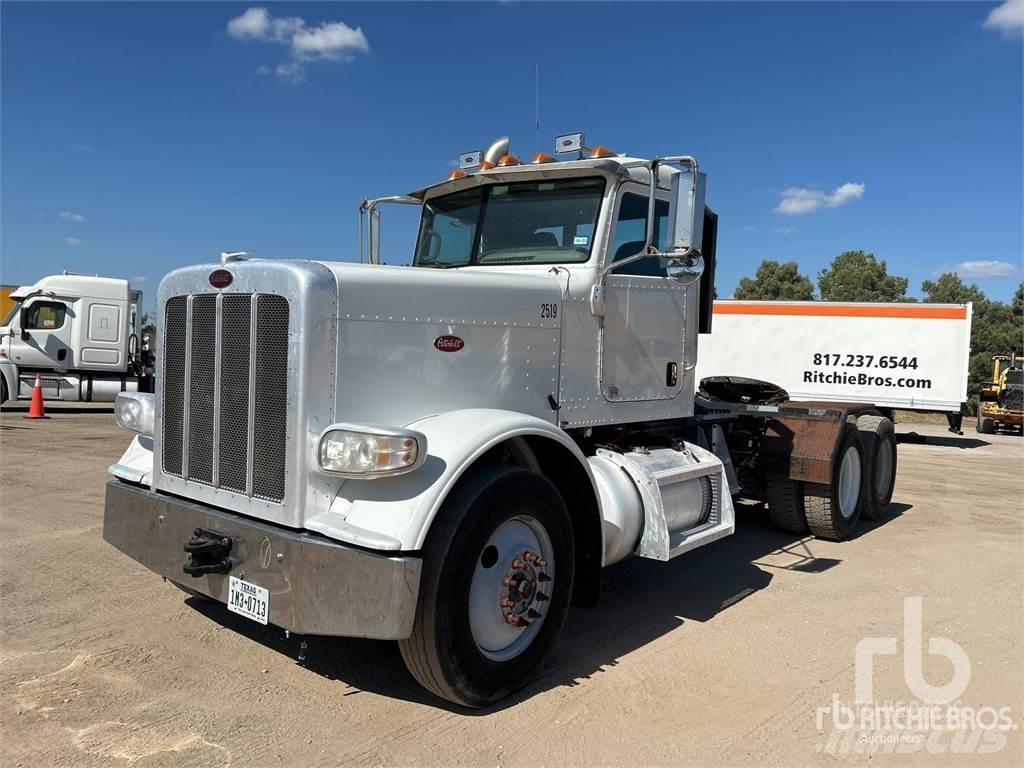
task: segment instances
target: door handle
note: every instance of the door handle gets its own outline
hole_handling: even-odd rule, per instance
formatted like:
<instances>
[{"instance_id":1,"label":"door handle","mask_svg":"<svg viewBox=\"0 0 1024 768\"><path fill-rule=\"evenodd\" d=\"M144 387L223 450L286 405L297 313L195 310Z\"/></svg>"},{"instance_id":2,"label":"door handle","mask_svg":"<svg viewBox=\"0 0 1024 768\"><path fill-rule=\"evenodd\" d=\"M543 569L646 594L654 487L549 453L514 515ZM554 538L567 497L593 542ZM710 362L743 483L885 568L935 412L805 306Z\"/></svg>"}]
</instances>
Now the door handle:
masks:
<instances>
[{"instance_id":1,"label":"door handle","mask_svg":"<svg viewBox=\"0 0 1024 768\"><path fill-rule=\"evenodd\" d=\"M674 361L668 363L666 367L666 387L675 387L678 383L678 364Z\"/></svg>"}]
</instances>

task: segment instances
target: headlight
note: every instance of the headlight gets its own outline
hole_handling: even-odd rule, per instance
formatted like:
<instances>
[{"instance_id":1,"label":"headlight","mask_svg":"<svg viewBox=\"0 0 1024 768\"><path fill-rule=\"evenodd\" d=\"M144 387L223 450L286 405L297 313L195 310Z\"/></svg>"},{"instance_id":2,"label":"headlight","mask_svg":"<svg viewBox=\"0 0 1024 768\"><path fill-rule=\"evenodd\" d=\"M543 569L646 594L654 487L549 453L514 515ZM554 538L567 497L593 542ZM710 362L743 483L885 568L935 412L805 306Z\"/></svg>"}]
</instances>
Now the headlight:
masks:
<instances>
[{"instance_id":1,"label":"headlight","mask_svg":"<svg viewBox=\"0 0 1024 768\"><path fill-rule=\"evenodd\" d=\"M119 426L127 430L149 437L153 437L155 400L153 394L147 393L138 393L124 392L118 394L115 403L115 418Z\"/></svg>"},{"instance_id":2,"label":"headlight","mask_svg":"<svg viewBox=\"0 0 1024 768\"><path fill-rule=\"evenodd\" d=\"M319 465L323 471L351 478L367 478L382 475L396 475L413 470L425 461L427 453L426 435L410 430L401 430L359 425L337 424L328 428L321 434L318 451Z\"/></svg>"}]
</instances>

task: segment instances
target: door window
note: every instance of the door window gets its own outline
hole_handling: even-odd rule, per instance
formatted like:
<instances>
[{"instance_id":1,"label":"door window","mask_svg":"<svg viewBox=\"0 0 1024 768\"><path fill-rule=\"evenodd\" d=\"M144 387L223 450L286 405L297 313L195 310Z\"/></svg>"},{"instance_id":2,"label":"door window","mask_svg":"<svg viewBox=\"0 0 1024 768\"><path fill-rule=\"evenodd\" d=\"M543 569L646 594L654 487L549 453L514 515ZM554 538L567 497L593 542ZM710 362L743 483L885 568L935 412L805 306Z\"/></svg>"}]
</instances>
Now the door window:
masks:
<instances>
[{"instance_id":1,"label":"door window","mask_svg":"<svg viewBox=\"0 0 1024 768\"><path fill-rule=\"evenodd\" d=\"M64 303L40 301L34 303L28 307L26 314L25 330L55 330L61 328L64 324L67 308Z\"/></svg>"},{"instance_id":2,"label":"door window","mask_svg":"<svg viewBox=\"0 0 1024 768\"><path fill-rule=\"evenodd\" d=\"M612 251L612 261L619 261L639 253L643 247L646 237L646 225L648 210L648 197L627 192L621 198ZM650 257L636 261L616 270L611 274L660 277L667 276L665 259ZM652 243L663 253L667 247L666 236L668 225L669 203L664 200L657 200L655 207L655 225Z\"/></svg>"}]
</instances>

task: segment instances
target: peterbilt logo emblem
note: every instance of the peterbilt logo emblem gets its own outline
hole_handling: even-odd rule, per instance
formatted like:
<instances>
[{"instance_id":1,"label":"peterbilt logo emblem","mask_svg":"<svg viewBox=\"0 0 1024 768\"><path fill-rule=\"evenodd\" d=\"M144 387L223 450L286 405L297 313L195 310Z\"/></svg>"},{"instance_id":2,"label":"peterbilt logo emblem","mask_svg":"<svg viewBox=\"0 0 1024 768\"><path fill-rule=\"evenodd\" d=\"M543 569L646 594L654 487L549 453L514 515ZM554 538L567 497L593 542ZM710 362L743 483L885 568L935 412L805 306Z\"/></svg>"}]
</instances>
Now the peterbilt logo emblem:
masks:
<instances>
[{"instance_id":1,"label":"peterbilt logo emblem","mask_svg":"<svg viewBox=\"0 0 1024 768\"><path fill-rule=\"evenodd\" d=\"M445 352L456 352L462 350L465 344L464 340L458 336L450 335L444 335L436 338L433 343L434 347L440 351Z\"/></svg>"},{"instance_id":2,"label":"peterbilt logo emblem","mask_svg":"<svg viewBox=\"0 0 1024 768\"><path fill-rule=\"evenodd\" d=\"M212 286L219 289L227 287L233 282L233 274L227 270L221 269L217 269L210 274L209 281Z\"/></svg>"}]
</instances>

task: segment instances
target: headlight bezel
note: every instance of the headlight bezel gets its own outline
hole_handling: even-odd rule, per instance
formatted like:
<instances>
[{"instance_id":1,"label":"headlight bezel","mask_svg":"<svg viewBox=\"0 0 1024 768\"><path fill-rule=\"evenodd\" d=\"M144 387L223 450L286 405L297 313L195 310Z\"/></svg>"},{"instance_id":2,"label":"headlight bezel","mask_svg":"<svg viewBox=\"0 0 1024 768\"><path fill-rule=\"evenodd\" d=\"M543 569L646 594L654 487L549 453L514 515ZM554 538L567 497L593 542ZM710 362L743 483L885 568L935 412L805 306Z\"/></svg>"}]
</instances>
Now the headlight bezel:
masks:
<instances>
[{"instance_id":1,"label":"headlight bezel","mask_svg":"<svg viewBox=\"0 0 1024 768\"><path fill-rule=\"evenodd\" d=\"M315 460L319 470L332 476L350 479L374 479L384 477L394 477L409 473L422 466L427 457L427 439L424 434L415 430L375 425L348 423L336 423L330 425L321 432L317 442ZM396 455L411 449L401 446L396 450L391 446L404 441L412 441L415 454L411 463L394 465L380 465L377 461L378 453L369 468L361 470L351 464L346 468L336 468L325 465L326 449L329 439L337 443L344 441L349 437L362 441L375 442L377 451L382 453L381 440L388 444L387 453Z\"/></svg>"},{"instance_id":2,"label":"headlight bezel","mask_svg":"<svg viewBox=\"0 0 1024 768\"><path fill-rule=\"evenodd\" d=\"M115 421L121 428L133 433L152 438L154 434L155 410L155 397L153 393L133 392L120 392L115 399L114 411Z\"/></svg>"}]
</instances>

